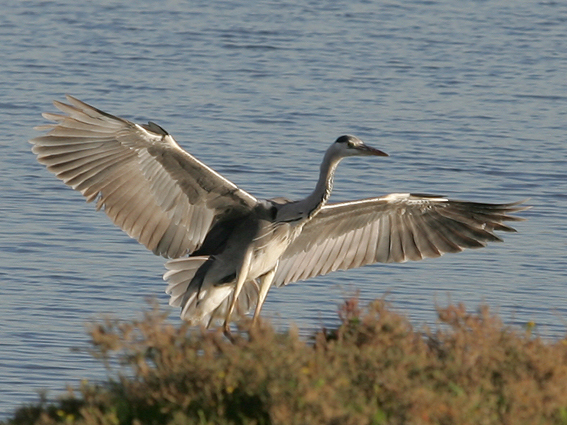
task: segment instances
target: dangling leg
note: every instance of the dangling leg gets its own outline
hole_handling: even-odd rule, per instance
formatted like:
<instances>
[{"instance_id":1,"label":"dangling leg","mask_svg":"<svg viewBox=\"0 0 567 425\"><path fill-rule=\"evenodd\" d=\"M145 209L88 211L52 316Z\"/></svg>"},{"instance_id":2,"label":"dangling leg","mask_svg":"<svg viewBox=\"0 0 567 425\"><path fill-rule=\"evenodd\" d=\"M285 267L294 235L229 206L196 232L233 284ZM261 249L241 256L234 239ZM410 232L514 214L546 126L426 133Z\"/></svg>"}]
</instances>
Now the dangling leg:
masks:
<instances>
[{"instance_id":1,"label":"dangling leg","mask_svg":"<svg viewBox=\"0 0 567 425\"><path fill-rule=\"evenodd\" d=\"M259 289L258 300L255 310L252 322L252 326L255 326L259 318L260 312L263 306L263 304L274 279L276 270L277 270L277 266L271 270L267 273L260 277L260 285Z\"/></svg>"},{"instance_id":2,"label":"dangling leg","mask_svg":"<svg viewBox=\"0 0 567 425\"><path fill-rule=\"evenodd\" d=\"M249 246L246 252L241 265L238 271L236 279L236 283L233 296L226 315L224 325L224 332L227 337L231 338L230 330L229 325L231 316L234 309L239 296L244 284L248 277L248 273L251 261L253 249Z\"/></svg>"}]
</instances>

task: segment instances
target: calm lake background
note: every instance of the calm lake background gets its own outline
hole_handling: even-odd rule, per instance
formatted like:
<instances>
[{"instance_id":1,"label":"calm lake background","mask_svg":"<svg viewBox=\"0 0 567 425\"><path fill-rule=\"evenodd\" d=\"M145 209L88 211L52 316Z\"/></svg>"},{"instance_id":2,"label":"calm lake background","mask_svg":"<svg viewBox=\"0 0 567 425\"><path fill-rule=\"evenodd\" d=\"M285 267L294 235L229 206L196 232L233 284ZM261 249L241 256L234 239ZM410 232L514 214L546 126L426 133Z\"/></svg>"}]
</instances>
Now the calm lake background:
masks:
<instances>
[{"instance_id":1,"label":"calm lake background","mask_svg":"<svg viewBox=\"0 0 567 425\"><path fill-rule=\"evenodd\" d=\"M40 112L56 112L50 101L71 94L106 111L138 122L155 121L168 130L185 149L256 197L303 197L313 188L323 152L338 135L350 133L391 154L389 158L355 158L344 161L338 170L332 201L369 197L395 192L426 192L474 201L507 202L528 198L533 208L521 215L529 220L517 224L518 234L504 234L505 243L428 261L398 265L377 265L329 275L270 291L263 314L282 330L295 322L305 334L337 322L337 305L357 290L364 303L385 294L396 309L409 315L416 327L436 324L435 303L462 302L472 311L485 302L509 324L520 327L530 320L536 323L535 333L554 340L566 335L567 312L567 3L550 1L261 2L199 1L127 2L112 0L87 3L64 1L7 1L0 17L0 387L0 420L22 403L38 400L37 391L48 387L53 398L82 379L104 380L105 369L84 353L70 350L88 345L84 324L108 314L125 320L138 317L153 297L166 309L163 260L146 251L36 162L27 140L38 134L32 128L45 122ZM171 321L178 321L178 310L171 310Z\"/></svg>"}]
</instances>

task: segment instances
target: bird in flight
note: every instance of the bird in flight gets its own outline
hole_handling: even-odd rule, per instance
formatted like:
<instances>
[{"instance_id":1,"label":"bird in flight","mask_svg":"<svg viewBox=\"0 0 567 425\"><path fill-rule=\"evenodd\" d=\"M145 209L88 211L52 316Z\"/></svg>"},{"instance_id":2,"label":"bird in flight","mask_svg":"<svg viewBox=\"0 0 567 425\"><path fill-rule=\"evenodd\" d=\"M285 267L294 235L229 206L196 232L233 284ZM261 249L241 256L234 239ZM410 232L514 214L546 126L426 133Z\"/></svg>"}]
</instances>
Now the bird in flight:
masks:
<instances>
[{"instance_id":1,"label":"bird in flight","mask_svg":"<svg viewBox=\"0 0 567 425\"><path fill-rule=\"evenodd\" d=\"M182 318L194 324L209 326L218 319L223 320L227 334L232 315L243 315L255 307L253 324L257 319L269 289L341 269L349 269L378 262L402 262L440 256L447 253L482 247L493 241L501 241L494 231L515 231L503 222L522 220L511 213L526 209L520 202L495 204L450 200L440 196L403 193L339 203L328 203L336 167L342 159L352 156L388 156L384 152L368 146L355 136L341 135L325 152L315 189L302 200L292 201L281 198L261 200L244 191L181 148L171 135L155 123L139 124L108 114L68 95L68 104L55 101L54 105L64 114L43 113L45 118L56 123L37 127L48 132L31 140L37 159L67 185L82 193L88 202L95 201L97 210L102 209L117 226L156 254L168 259L164 276L171 305L180 307Z\"/></svg>"}]
</instances>

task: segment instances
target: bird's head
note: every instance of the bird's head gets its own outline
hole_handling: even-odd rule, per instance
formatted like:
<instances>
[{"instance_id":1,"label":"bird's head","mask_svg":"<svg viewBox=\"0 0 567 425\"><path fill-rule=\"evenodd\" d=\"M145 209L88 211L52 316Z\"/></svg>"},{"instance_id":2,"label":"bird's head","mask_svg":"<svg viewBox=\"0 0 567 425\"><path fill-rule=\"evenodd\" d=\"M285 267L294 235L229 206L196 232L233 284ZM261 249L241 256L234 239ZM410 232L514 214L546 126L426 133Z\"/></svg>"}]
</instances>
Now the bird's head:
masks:
<instances>
[{"instance_id":1,"label":"bird's head","mask_svg":"<svg viewBox=\"0 0 567 425\"><path fill-rule=\"evenodd\" d=\"M338 156L342 157L355 156L389 156L385 152L371 147L365 144L358 138L354 136L350 135L343 135L336 140L332 146L332 148Z\"/></svg>"}]
</instances>

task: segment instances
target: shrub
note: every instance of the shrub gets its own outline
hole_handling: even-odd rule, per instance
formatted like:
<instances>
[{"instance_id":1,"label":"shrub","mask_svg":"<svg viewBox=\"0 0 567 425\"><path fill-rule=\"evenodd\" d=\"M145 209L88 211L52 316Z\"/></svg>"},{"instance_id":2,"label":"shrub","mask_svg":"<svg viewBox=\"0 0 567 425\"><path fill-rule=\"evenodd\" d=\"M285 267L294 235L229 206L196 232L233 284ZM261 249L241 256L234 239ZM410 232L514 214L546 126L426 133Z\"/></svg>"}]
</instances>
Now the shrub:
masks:
<instances>
[{"instance_id":1,"label":"shrub","mask_svg":"<svg viewBox=\"0 0 567 425\"><path fill-rule=\"evenodd\" d=\"M89 328L93 355L105 363L110 370L109 381L100 386L85 382L58 401L49 403L43 398L38 404L20 408L6 424L169 424L173 425L210 424L510 424L567 424L567 340L546 341L532 335L529 327L523 331L507 327L483 305L475 314L467 313L463 305L438 308L439 324L436 330L414 330L406 318L392 311L384 300L378 300L361 310L356 299L345 301L339 312L341 322L337 329L318 331L309 342L299 337L296 329L277 333L265 322L250 330L247 322L239 329L234 342L227 341L220 330L193 329L186 325L174 326L166 321L167 314L156 309L146 313L142 320L126 323L115 319L93 324Z\"/></svg>"}]
</instances>

